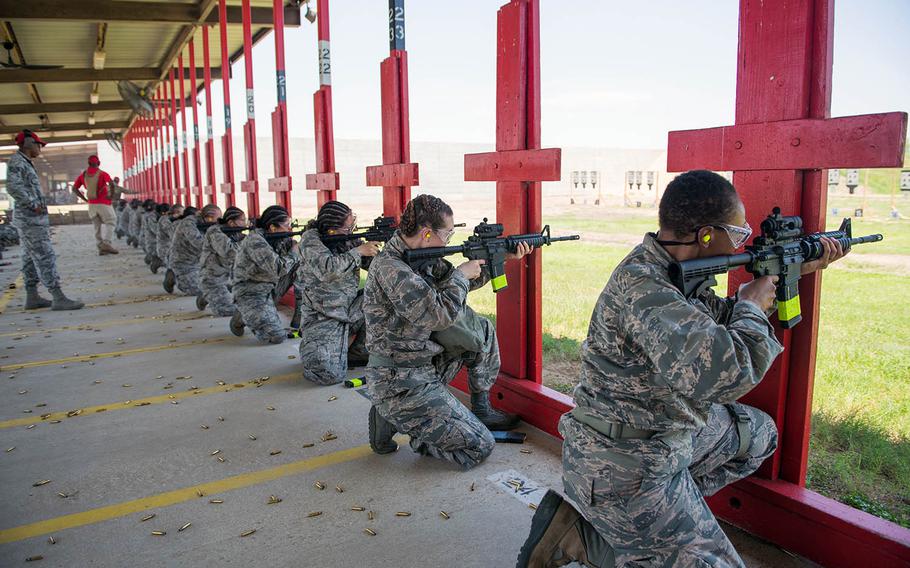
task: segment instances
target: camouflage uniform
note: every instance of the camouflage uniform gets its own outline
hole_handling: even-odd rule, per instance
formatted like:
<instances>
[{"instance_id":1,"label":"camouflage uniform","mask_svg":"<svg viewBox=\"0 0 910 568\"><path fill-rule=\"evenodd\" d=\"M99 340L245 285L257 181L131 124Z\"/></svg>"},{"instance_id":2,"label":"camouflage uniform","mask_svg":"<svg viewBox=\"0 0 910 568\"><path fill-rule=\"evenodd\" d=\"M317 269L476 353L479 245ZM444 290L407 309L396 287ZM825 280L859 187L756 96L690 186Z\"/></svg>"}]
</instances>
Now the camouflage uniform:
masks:
<instances>
[{"instance_id":1,"label":"camouflage uniform","mask_svg":"<svg viewBox=\"0 0 910 568\"><path fill-rule=\"evenodd\" d=\"M144 247L149 258L153 265L156 261L160 262L160 258L158 255L157 241L158 229L158 221L159 215L156 211L146 212L143 218Z\"/></svg>"},{"instance_id":2,"label":"camouflage uniform","mask_svg":"<svg viewBox=\"0 0 910 568\"><path fill-rule=\"evenodd\" d=\"M401 258L406 246L400 234L396 234L372 261L364 292L363 308L367 332L366 343L371 358L367 373L367 384L374 404L380 416L392 423L399 432L409 435L412 449L416 452L454 462L467 469L479 464L492 452L495 443L491 433L475 416L449 392L447 386L463 364L467 365L469 385L472 392L488 391L499 373L499 353L493 326L489 321L476 315L465 303L468 291L482 287L490 279L486 269L481 277L470 281L449 263L441 259L416 271ZM445 349L432 334L449 329L461 318L469 318L475 328L477 346L469 350L453 352Z\"/></svg>"},{"instance_id":3,"label":"camouflage uniform","mask_svg":"<svg viewBox=\"0 0 910 568\"><path fill-rule=\"evenodd\" d=\"M117 223L116 230L120 231L123 235L129 236L130 217L133 212L128 204L119 210L119 214Z\"/></svg>"},{"instance_id":4,"label":"camouflage uniform","mask_svg":"<svg viewBox=\"0 0 910 568\"><path fill-rule=\"evenodd\" d=\"M321 241L318 229L311 229L303 233L300 241L301 263L297 273L297 287L301 297L301 340L299 348L300 360L303 365L303 377L317 384L327 385L339 383L345 379L348 366L348 343L350 336L355 335L356 339L351 346L351 355L360 358L366 358L364 345L365 335L362 305L363 297L360 291L360 271L362 260L360 253L354 247L355 241L345 242L340 250L332 251Z\"/></svg>"},{"instance_id":5,"label":"camouflage uniform","mask_svg":"<svg viewBox=\"0 0 910 568\"><path fill-rule=\"evenodd\" d=\"M197 296L200 292L200 259L202 250L203 236L197 226L198 218L192 215L174 223L174 228L170 253L170 267L174 272L178 288L187 295Z\"/></svg>"},{"instance_id":6,"label":"camouflage uniform","mask_svg":"<svg viewBox=\"0 0 910 568\"><path fill-rule=\"evenodd\" d=\"M170 251L174 228L174 222L169 215L165 214L160 216L158 220L157 241L156 247L157 251L157 255L161 260L165 267L170 267Z\"/></svg>"},{"instance_id":7,"label":"camouflage uniform","mask_svg":"<svg viewBox=\"0 0 910 568\"><path fill-rule=\"evenodd\" d=\"M140 247L144 250L144 237L142 229L142 220L146 213L140 204L140 206L131 211L129 222L130 222L129 229L129 233L138 243Z\"/></svg>"},{"instance_id":8,"label":"camouflage uniform","mask_svg":"<svg viewBox=\"0 0 910 568\"><path fill-rule=\"evenodd\" d=\"M236 310L231 292L229 288L232 270L238 247L243 236L240 232L227 234L222 231L222 225L214 225L206 231L202 248L201 261L202 270L201 285L201 290L213 313L219 316L232 316Z\"/></svg>"},{"instance_id":9,"label":"camouflage uniform","mask_svg":"<svg viewBox=\"0 0 910 568\"><path fill-rule=\"evenodd\" d=\"M672 258L650 233L617 267L598 300L582 350L583 374L574 394L577 409L562 418L564 485L567 493L598 532L615 549L617 566L744 566L742 561L703 500L728 484L751 474L776 449L777 433L772 418L757 409L733 402L756 386L782 349L765 314L754 303L718 298L711 290L688 300L669 280L668 267ZM627 428L622 435L605 426ZM751 420L734 419L736 413Z\"/></svg>"},{"instance_id":10,"label":"camouflage uniform","mask_svg":"<svg viewBox=\"0 0 910 568\"><path fill-rule=\"evenodd\" d=\"M30 159L23 152L19 151L12 155L7 164L7 191L14 203L14 211L12 224L18 231L22 248L22 271L26 288L35 288L40 281L50 290L59 289L59 276L57 271L55 253L50 240L49 218L46 212L36 213L30 209L34 207L46 207L46 202L42 193L37 173Z\"/></svg>"},{"instance_id":11,"label":"camouflage uniform","mask_svg":"<svg viewBox=\"0 0 910 568\"><path fill-rule=\"evenodd\" d=\"M233 271L233 295L236 308L240 311L243 321L261 341L278 343L286 338L287 333L279 317L275 303L276 286L280 280L287 278L296 268L300 258L284 243L277 245L278 253L263 236L263 231L259 229L250 232L240 245L236 254Z\"/></svg>"}]
</instances>

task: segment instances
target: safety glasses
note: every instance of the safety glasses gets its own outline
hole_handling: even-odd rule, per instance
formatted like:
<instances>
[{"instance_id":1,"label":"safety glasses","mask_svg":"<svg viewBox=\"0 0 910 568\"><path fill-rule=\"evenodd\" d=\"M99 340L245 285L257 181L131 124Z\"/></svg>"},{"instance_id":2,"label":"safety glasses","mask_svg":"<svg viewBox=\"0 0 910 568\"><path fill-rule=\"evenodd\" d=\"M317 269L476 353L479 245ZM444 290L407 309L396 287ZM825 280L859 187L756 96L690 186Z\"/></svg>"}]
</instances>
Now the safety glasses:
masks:
<instances>
[{"instance_id":1,"label":"safety glasses","mask_svg":"<svg viewBox=\"0 0 910 568\"><path fill-rule=\"evenodd\" d=\"M434 231L437 235L445 244L449 243L455 231L454 226L451 230L444 232L438 231Z\"/></svg>"},{"instance_id":2,"label":"safety glasses","mask_svg":"<svg viewBox=\"0 0 910 568\"><path fill-rule=\"evenodd\" d=\"M735 250L738 249L744 245L752 234L753 230L747 222L744 227L726 224L716 224L712 226L723 229L727 234Z\"/></svg>"}]
</instances>

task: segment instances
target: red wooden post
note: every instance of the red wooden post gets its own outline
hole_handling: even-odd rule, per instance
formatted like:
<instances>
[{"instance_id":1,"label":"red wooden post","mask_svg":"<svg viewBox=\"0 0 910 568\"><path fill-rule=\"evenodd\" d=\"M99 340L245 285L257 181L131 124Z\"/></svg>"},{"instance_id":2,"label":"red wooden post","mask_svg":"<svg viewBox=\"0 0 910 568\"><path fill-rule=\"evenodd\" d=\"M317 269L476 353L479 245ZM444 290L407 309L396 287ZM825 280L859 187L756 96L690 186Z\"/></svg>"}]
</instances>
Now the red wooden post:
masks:
<instances>
[{"instance_id":1,"label":"red wooden post","mask_svg":"<svg viewBox=\"0 0 910 568\"><path fill-rule=\"evenodd\" d=\"M252 50L251 17L250 0L242 0L243 49L245 69L247 121L244 127L244 137L246 172L246 180L241 182L241 191L247 193L247 214L250 218L259 216L258 190L258 172L255 127L255 116L253 83Z\"/></svg>"},{"instance_id":2,"label":"red wooden post","mask_svg":"<svg viewBox=\"0 0 910 568\"><path fill-rule=\"evenodd\" d=\"M180 87L179 91L180 95L180 108L181 118L182 140L183 186L184 203L188 208L192 203L190 178L189 173L189 155L188 140L186 124L186 99L184 82L185 78L184 73L183 58L181 54L178 58L178 75Z\"/></svg>"},{"instance_id":3,"label":"red wooden post","mask_svg":"<svg viewBox=\"0 0 910 568\"><path fill-rule=\"evenodd\" d=\"M147 198L152 189L154 184L149 147L148 120L142 118L142 150L144 177L144 183L139 197L143 199Z\"/></svg>"},{"instance_id":4,"label":"red wooden post","mask_svg":"<svg viewBox=\"0 0 910 568\"><path fill-rule=\"evenodd\" d=\"M171 123L170 107L171 103L169 86L169 82L166 80L162 82L162 102L163 106L162 111L164 136L166 152L165 164L168 180L168 192L164 202L169 204L172 203L178 183L178 179L173 168L175 155L171 140Z\"/></svg>"},{"instance_id":5,"label":"red wooden post","mask_svg":"<svg viewBox=\"0 0 910 568\"><path fill-rule=\"evenodd\" d=\"M196 197L196 207L201 208L204 204L201 156L198 116L198 108L196 92L196 71L194 41L192 38L189 42L189 63L190 83L191 87L190 92L193 121L193 152L194 190Z\"/></svg>"},{"instance_id":6,"label":"red wooden post","mask_svg":"<svg viewBox=\"0 0 910 568\"><path fill-rule=\"evenodd\" d=\"M389 0L389 18L390 56L381 63L382 147L383 165L366 167L366 186L383 186L384 215L398 218L411 197L411 187L419 184L419 165L410 161L407 63L407 54L405 46L405 23L404 0Z\"/></svg>"},{"instance_id":7,"label":"red wooden post","mask_svg":"<svg viewBox=\"0 0 910 568\"><path fill-rule=\"evenodd\" d=\"M174 68L169 69L170 103L170 124L173 137L173 148L172 164L174 179L174 189L173 196L175 204L183 204L183 199L181 189L179 139L178 140L177 121L176 92L174 78Z\"/></svg>"},{"instance_id":8,"label":"red wooden post","mask_svg":"<svg viewBox=\"0 0 910 568\"><path fill-rule=\"evenodd\" d=\"M217 204L217 187L215 175L215 164L214 141L212 114L211 74L209 36L209 26L203 26L202 28L204 71L204 84L206 107L206 129L207 135L205 143L205 157L207 177L207 183L205 187L205 192L210 203Z\"/></svg>"},{"instance_id":9,"label":"red wooden post","mask_svg":"<svg viewBox=\"0 0 910 568\"><path fill-rule=\"evenodd\" d=\"M902 165L907 125L907 114L895 113L830 119L833 30L833 0L801 0L784 5L753 0L741 0L735 126L669 133L668 146L668 172L701 168L734 171L734 182L747 208L747 221L756 228L775 205L786 214L802 216L806 232L824 230L826 205L825 168L858 167L897 167ZM809 437L818 326L820 273L800 281L802 323L791 331L777 330L785 349L761 384L742 400L767 412L775 419L780 435L780 449L763 466L758 474L772 481L764 483L752 477L710 499L711 507L725 518L761 536L823 564L834 566L882 566L910 562L910 532L870 515L845 512L846 507L804 490ZM739 270L729 277L730 291L752 278ZM766 492L779 493L772 500Z\"/></svg>"},{"instance_id":10,"label":"red wooden post","mask_svg":"<svg viewBox=\"0 0 910 568\"><path fill-rule=\"evenodd\" d=\"M317 207L321 207L325 202L336 199L337 191L340 187L340 175L335 170L331 80L331 56L329 14L329 0L317 0L318 47L320 88L314 94L314 120L316 163L316 173L306 175L306 189L317 191Z\"/></svg>"},{"instance_id":11,"label":"red wooden post","mask_svg":"<svg viewBox=\"0 0 910 568\"><path fill-rule=\"evenodd\" d=\"M221 58L225 133L222 138L222 150L224 181L220 187L221 192L225 194L227 206L235 206L234 183L234 175L231 122L230 89L230 62L228 50L226 0L219 0L219 23Z\"/></svg>"},{"instance_id":12,"label":"red wooden post","mask_svg":"<svg viewBox=\"0 0 910 568\"><path fill-rule=\"evenodd\" d=\"M168 146L165 142L166 124L164 117L165 112L161 107L163 100L163 83L158 88L155 108L157 124L158 138L159 148L160 146L159 166L162 173L162 189L156 202L164 202L169 200L172 190L170 175L170 163L168 157Z\"/></svg>"},{"instance_id":13,"label":"red wooden post","mask_svg":"<svg viewBox=\"0 0 910 568\"><path fill-rule=\"evenodd\" d=\"M285 58L284 47L284 0L273 0L274 37L276 60L276 71L277 105L271 116L273 149L274 178L268 180L268 191L276 193L276 202L292 214L291 207L291 198L292 182L289 171L289 147L287 117Z\"/></svg>"}]
</instances>

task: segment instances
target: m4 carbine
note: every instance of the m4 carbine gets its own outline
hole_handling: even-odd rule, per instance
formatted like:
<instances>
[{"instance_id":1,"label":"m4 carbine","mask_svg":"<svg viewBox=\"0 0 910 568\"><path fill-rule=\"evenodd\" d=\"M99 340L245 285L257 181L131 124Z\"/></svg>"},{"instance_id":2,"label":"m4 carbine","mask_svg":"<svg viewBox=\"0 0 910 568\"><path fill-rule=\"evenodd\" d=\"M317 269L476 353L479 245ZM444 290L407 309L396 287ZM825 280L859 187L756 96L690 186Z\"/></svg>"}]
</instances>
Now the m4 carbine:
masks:
<instances>
[{"instance_id":1,"label":"m4 carbine","mask_svg":"<svg viewBox=\"0 0 910 568\"><path fill-rule=\"evenodd\" d=\"M798 284L801 274L802 264L819 259L825 253L821 238L825 237L837 240L846 252L852 245L882 241L883 235L877 234L853 238L851 219L845 218L838 230L805 235L802 231L803 221L799 216L781 216L780 208L775 207L770 215L761 224L761 236L755 238L753 244L745 247L747 251L736 255L708 257L670 263L669 274L672 281L687 298L717 284L715 276L741 266L756 277L775 275L779 277L776 289L779 319L783 328L788 329L798 324L801 320Z\"/></svg>"},{"instance_id":2,"label":"m4 carbine","mask_svg":"<svg viewBox=\"0 0 910 568\"><path fill-rule=\"evenodd\" d=\"M562 237L551 237L549 224L540 233L522 234L502 237L504 229L502 224L490 224L485 219L475 227L474 232L462 245L416 249L411 249L404 252L404 260L409 263L439 258L460 253L470 260L484 260L491 276L491 282L494 292L498 292L508 287L504 266L507 253L515 253L520 242L536 248L556 242L581 239L579 235L573 235Z\"/></svg>"},{"instance_id":3,"label":"m4 carbine","mask_svg":"<svg viewBox=\"0 0 910 568\"><path fill-rule=\"evenodd\" d=\"M361 239L367 242L380 242L384 243L390 240L398 229L398 225L394 217L387 217L379 216L374 220L372 225L364 227L357 227L358 232L353 232L349 234L326 235L321 237L322 242L328 246L351 240ZM453 225L456 227L464 227L465 223Z\"/></svg>"}]
</instances>

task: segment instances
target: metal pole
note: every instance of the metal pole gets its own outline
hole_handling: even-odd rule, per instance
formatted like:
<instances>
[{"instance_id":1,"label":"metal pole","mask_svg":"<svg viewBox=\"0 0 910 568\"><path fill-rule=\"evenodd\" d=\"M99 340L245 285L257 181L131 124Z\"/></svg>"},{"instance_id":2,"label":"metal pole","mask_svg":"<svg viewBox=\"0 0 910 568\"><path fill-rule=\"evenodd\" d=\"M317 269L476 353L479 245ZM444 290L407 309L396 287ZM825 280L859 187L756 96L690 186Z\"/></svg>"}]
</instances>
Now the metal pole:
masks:
<instances>
[{"instance_id":1,"label":"metal pole","mask_svg":"<svg viewBox=\"0 0 910 568\"><path fill-rule=\"evenodd\" d=\"M255 117L253 79L251 17L250 0L242 0L243 49L245 69L247 121L244 127L244 143L246 154L246 179L241 185L241 190L247 193L248 208L246 213L250 217L258 217L259 213L258 192L258 172L255 127Z\"/></svg>"},{"instance_id":2,"label":"metal pole","mask_svg":"<svg viewBox=\"0 0 910 568\"><path fill-rule=\"evenodd\" d=\"M230 60L228 50L226 0L219 0L219 22L221 57L225 133L222 138L222 150L224 181L220 189L226 196L227 206L235 206L234 184L235 180L234 174L230 95Z\"/></svg>"}]
</instances>

